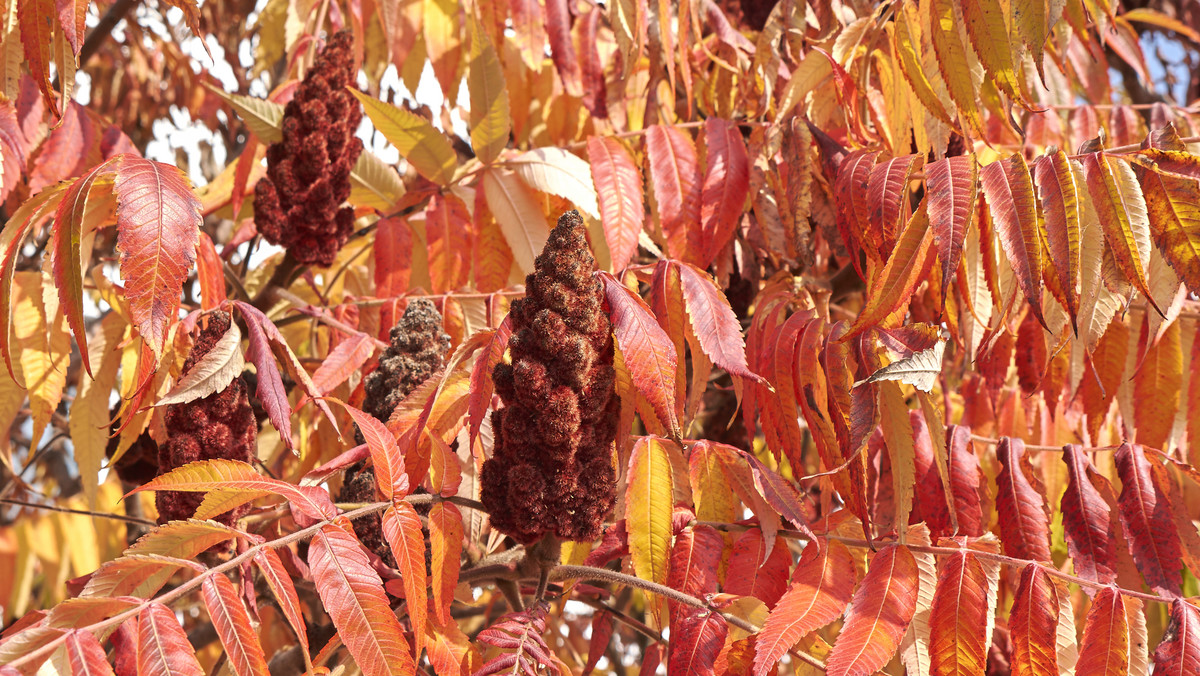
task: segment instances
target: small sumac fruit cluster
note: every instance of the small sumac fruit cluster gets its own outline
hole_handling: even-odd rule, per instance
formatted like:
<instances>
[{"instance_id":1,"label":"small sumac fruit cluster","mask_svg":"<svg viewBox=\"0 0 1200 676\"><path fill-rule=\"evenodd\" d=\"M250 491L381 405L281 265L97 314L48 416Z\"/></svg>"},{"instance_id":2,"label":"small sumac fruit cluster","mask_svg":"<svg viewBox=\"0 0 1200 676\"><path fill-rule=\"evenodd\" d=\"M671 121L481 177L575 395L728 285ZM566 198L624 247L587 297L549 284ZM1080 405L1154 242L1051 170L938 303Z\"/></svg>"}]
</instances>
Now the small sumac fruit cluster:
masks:
<instances>
[{"instance_id":1,"label":"small sumac fruit cluster","mask_svg":"<svg viewBox=\"0 0 1200 676\"><path fill-rule=\"evenodd\" d=\"M390 331L390 344L380 358L378 367L364 379L365 396L362 409L385 424L399 403L442 366L444 357L450 346L450 337L444 332L442 317L433 303L425 298L410 301L402 317ZM342 488L337 497L339 502L362 503L378 501L374 470L359 463L347 469ZM389 565L394 565L394 558L382 534L380 515L376 514L355 520L353 524L356 535L366 548L376 553Z\"/></svg>"},{"instance_id":2,"label":"small sumac fruit cluster","mask_svg":"<svg viewBox=\"0 0 1200 676\"><path fill-rule=\"evenodd\" d=\"M595 539L614 504L616 478L611 449L617 430L619 401L615 395L614 349L610 321L605 311L602 283L592 276L596 264L587 244L585 225L577 212L571 210L560 218L526 282L526 298L514 302L510 312L514 332L510 343L511 363L500 362L493 371L493 382L504 405L492 414L496 450L482 469L482 500L496 529L523 543L531 543L549 532L569 540Z\"/></svg>"},{"instance_id":3,"label":"small sumac fruit cluster","mask_svg":"<svg viewBox=\"0 0 1200 676\"><path fill-rule=\"evenodd\" d=\"M284 247L301 264L331 265L353 229L354 215L351 206L341 207L350 195L350 174L362 150L362 141L353 135L362 119L361 107L346 87L353 85L356 72L352 33L344 30L331 38L285 108L282 124L282 141L272 144L267 150L268 172L255 186L255 219L258 231L270 242Z\"/></svg>"},{"instance_id":4,"label":"small sumac fruit cluster","mask_svg":"<svg viewBox=\"0 0 1200 676\"><path fill-rule=\"evenodd\" d=\"M158 446L160 474L199 460L222 459L251 462L255 456L258 425L250 403L248 385L239 375L223 390L200 399L167 407L164 417L167 440ZM232 324L230 314L217 312L201 318L205 324L197 333L194 344L183 367L183 374L187 374L220 340ZM155 498L160 523L191 518L206 494L197 492L158 491ZM231 525L249 510L247 504L216 517L220 523Z\"/></svg>"}]
</instances>

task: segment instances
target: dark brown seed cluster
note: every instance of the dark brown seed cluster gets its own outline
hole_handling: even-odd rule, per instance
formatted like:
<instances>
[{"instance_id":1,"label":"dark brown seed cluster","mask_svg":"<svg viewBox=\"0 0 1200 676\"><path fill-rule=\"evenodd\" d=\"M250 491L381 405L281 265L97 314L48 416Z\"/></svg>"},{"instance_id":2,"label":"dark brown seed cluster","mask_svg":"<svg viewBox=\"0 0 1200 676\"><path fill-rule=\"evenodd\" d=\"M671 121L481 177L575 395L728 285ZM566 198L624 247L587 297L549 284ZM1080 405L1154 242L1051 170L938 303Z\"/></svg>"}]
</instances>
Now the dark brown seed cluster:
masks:
<instances>
[{"instance_id":1,"label":"dark brown seed cluster","mask_svg":"<svg viewBox=\"0 0 1200 676\"><path fill-rule=\"evenodd\" d=\"M249 401L247 384L239 375L223 390L198 400L169 406L165 413L166 442L159 446L159 472L164 473L198 460L223 459L251 462L255 456L258 425ZM194 344L184 365L183 374L188 373L200 359L214 347L230 327L231 319L228 313L218 312L201 319L205 324L196 335ZM160 523L191 518L202 501L205 493L193 492L160 491L155 494ZM230 526L249 510L247 505L218 516L216 520Z\"/></svg>"},{"instance_id":2,"label":"dark brown seed cluster","mask_svg":"<svg viewBox=\"0 0 1200 676\"><path fill-rule=\"evenodd\" d=\"M390 331L390 344L381 357L377 369L365 377L363 410L382 422L387 422L397 405L440 367L450 344L450 338L443 330L442 317L433 303L425 298L410 301L401 319ZM347 469L337 501L351 503L367 503L379 500L373 469L360 463ZM363 545L376 553L389 565L395 565L393 556L381 530L381 517L377 514L354 520L354 531Z\"/></svg>"},{"instance_id":3,"label":"dark brown seed cluster","mask_svg":"<svg viewBox=\"0 0 1200 676\"><path fill-rule=\"evenodd\" d=\"M614 349L610 322L605 311L602 284L591 275L596 264L587 244L585 226L577 211L564 213L535 263L535 272L526 277L526 297L513 303L511 311L514 333L510 343L511 363L500 362L493 371L493 381L504 406L492 414L496 450L482 469L482 498L495 528L522 543L532 543L549 532L570 541L595 539L614 505L616 477L611 452L617 429L619 401L615 395Z\"/></svg>"},{"instance_id":4,"label":"dark brown seed cluster","mask_svg":"<svg viewBox=\"0 0 1200 676\"><path fill-rule=\"evenodd\" d=\"M332 265L338 251L353 231L353 208L341 206L350 195L350 173L362 150L362 142L354 134L362 118L361 107L346 87L354 84L356 72L352 33L344 30L331 38L285 108L282 126L282 141L270 145L267 152L268 173L255 186L255 219L258 230L269 242L285 247L297 261L304 264Z\"/></svg>"}]
</instances>

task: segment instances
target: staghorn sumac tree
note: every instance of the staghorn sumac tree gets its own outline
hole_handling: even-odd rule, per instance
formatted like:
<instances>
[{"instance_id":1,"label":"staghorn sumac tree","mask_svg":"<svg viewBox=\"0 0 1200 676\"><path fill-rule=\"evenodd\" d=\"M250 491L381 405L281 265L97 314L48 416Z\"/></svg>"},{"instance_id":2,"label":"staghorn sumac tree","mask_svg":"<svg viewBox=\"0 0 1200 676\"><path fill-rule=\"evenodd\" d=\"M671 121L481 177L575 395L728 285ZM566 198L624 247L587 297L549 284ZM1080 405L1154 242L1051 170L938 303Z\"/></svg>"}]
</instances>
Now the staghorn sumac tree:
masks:
<instances>
[{"instance_id":1,"label":"staghorn sumac tree","mask_svg":"<svg viewBox=\"0 0 1200 676\"><path fill-rule=\"evenodd\" d=\"M1189 3L1127 0L666 1L250 1L23 0L0 4L0 201L0 422L0 673L131 674L779 674L1200 674L1200 476L1191 449L1200 437L1200 146L1199 17ZM185 113L187 147L164 153Z\"/></svg>"}]
</instances>

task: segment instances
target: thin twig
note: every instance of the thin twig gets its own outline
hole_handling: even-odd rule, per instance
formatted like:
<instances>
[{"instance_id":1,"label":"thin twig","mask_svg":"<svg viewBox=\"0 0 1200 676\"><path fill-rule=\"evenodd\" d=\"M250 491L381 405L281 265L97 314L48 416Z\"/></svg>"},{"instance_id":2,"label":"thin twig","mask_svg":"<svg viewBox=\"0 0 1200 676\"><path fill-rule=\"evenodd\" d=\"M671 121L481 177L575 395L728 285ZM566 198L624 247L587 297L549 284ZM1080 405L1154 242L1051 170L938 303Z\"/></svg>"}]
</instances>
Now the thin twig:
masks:
<instances>
[{"instance_id":1,"label":"thin twig","mask_svg":"<svg viewBox=\"0 0 1200 676\"><path fill-rule=\"evenodd\" d=\"M617 621L632 628L653 641L659 643L666 643L661 634L642 622L613 607L593 598L581 596L577 596L576 600L597 610L611 614Z\"/></svg>"},{"instance_id":2,"label":"thin twig","mask_svg":"<svg viewBox=\"0 0 1200 676\"><path fill-rule=\"evenodd\" d=\"M0 504L4 504L32 508L41 510L89 516L110 519L153 527L157 525L154 521L117 514L98 512L87 510L80 510L30 502L8 498L0 498Z\"/></svg>"}]
</instances>

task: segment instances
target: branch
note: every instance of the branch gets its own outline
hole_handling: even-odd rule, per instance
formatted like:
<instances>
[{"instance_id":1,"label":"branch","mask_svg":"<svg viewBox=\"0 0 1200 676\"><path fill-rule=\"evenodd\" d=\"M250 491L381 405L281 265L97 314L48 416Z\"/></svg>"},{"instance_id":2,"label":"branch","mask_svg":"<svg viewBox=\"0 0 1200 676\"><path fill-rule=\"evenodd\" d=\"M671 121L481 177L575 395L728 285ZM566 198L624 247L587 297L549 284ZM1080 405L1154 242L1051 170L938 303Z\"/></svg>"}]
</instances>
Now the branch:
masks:
<instances>
[{"instance_id":1,"label":"branch","mask_svg":"<svg viewBox=\"0 0 1200 676\"><path fill-rule=\"evenodd\" d=\"M6 504L48 511L89 516L109 519L153 527L158 525L155 522L145 519L125 515L73 509L24 501L10 498L0 498L0 504Z\"/></svg>"},{"instance_id":2,"label":"branch","mask_svg":"<svg viewBox=\"0 0 1200 676\"><path fill-rule=\"evenodd\" d=\"M101 45L111 36L111 32L115 27L136 4L136 0L116 0L99 20L97 24L88 34L81 48L78 62L81 67L96 53Z\"/></svg>"}]
</instances>

